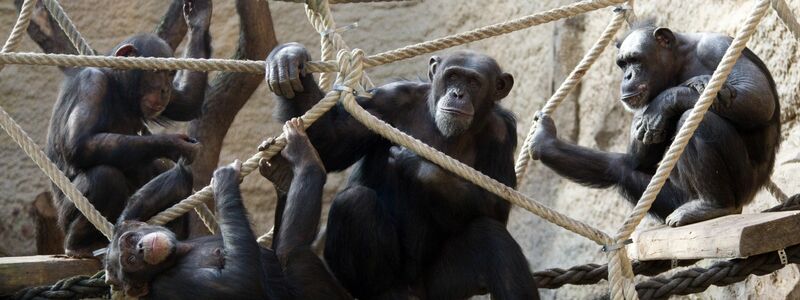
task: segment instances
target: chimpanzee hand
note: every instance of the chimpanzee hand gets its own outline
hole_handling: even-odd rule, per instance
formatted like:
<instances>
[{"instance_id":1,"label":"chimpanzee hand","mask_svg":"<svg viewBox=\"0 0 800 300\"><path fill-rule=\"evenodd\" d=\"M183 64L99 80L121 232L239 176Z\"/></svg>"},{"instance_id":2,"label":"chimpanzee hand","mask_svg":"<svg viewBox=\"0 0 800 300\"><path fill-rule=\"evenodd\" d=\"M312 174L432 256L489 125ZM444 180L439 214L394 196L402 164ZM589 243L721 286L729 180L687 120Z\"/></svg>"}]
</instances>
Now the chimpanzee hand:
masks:
<instances>
[{"instance_id":1,"label":"chimpanzee hand","mask_svg":"<svg viewBox=\"0 0 800 300\"><path fill-rule=\"evenodd\" d=\"M538 123L532 139L531 141L530 152L531 157L535 160L539 159L542 152L545 147L549 147L555 141L557 141L557 130L553 120L548 116L538 111L536 117L538 119Z\"/></svg>"},{"instance_id":2,"label":"chimpanzee hand","mask_svg":"<svg viewBox=\"0 0 800 300\"><path fill-rule=\"evenodd\" d=\"M173 153L169 158L176 162L179 158L183 158L186 162L188 164L192 163L200 149L201 145L196 139L192 138L185 134L165 134L164 137L167 143L173 147Z\"/></svg>"},{"instance_id":3,"label":"chimpanzee hand","mask_svg":"<svg viewBox=\"0 0 800 300\"><path fill-rule=\"evenodd\" d=\"M209 29L210 25L212 10L212 0L184 0L183 10L185 19L190 30L202 30L206 31Z\"/></svg>"},{"instance_id":4,"label":"chimpanzee hand","mask_svg":"<svg viewBox=\"0 0 800 300\"><path fill-rule=\"evenodd\" d=\"M305 75L303 67L305 62L309 61L311 57L307 50L302 45L295 43L289 43L278 46L274 49L267 59L266 68L266 80L269 87L276 95L291 99L295 96L295 92L303 92L304 90L300 77Z\"/></svg>"},{"instance_id":5,"label":"chimpanzee hand","mask_svg":"<svg viewBox=\"0 0 800 300\"><path fill-rule=\"evenodd\" d=\"M232 163L226 166L220 167L213 173L213 176L210 184L215 195L219 195L219 193L223 191L231 185L238 185L240 181L240 175L242 163L237 159ZM238 198L236 197L219 197L215 196L218 206L222 200L226 200L222 198Z\"/></svg>"},{"instance_id":6,"label":"chimpanzee hand","mask_svg":"<svg viewBox=\"0 0 800 300\"><path fill-rule=\"evenodd\" d=\"M730 107L734 98L736 97L736 92L734 88L726 82L720 90L717 96L716 101L712 105L712 109L716 110L725 108ZM711 79L711 75L699 75L701 76L696 76L683 83L683 86L688 87L694 90L701 95Z\"/></svg>"},{"instance_id":7,"label":"chimpanzee hand","mask_svg":"<svg viewBox=\"0 0 800 300\"><path fill-rule=\"evenodd\" d=\"M659 100L660 96L651 102L639 118L634 118L634 122L636 139L647 145L648 144L655 144L663 142L667 137L667 129L669 120L671 120L673 116L669 110L664 109L664 105L660 105Z\"/></svg>"}]
</instances>

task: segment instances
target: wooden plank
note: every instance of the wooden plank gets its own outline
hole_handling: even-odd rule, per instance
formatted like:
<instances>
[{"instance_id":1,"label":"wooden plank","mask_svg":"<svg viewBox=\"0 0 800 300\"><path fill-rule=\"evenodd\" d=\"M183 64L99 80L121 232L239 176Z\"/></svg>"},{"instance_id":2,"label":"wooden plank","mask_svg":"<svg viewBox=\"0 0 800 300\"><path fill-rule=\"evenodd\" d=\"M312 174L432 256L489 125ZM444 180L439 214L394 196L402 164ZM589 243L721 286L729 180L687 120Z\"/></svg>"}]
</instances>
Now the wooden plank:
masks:
<instances>
[{"instance_id":1,"label":"wooden plank","mask_svg":"<svg viewBox=\"0 0 800 300\"><path fill-rule=\"evenodd\" d=\"M631 258L642 260L719 258L740 258L778 250L793 245L800 244L800 234L796 233L800 225L800 211L778 212L734 215L726 216L690 225L674 228L663 226L634 233L633 238L634 244L627 248Z\"/></svg>"},{"instance_id":2,"label":"wooden plank","mask_svg":"<svg viewBox=\"0 0 800 300\"><path fill-rule=\"evenodd\" d=\"M10 257L0 257L0 295L6 295L11 294L25 287L52 284L64 278L79 275L93 275L103 267L99 260L91 259L77 259L67 258L62 255L40 255L38 256Z\"/></svg>"}]
</instances>

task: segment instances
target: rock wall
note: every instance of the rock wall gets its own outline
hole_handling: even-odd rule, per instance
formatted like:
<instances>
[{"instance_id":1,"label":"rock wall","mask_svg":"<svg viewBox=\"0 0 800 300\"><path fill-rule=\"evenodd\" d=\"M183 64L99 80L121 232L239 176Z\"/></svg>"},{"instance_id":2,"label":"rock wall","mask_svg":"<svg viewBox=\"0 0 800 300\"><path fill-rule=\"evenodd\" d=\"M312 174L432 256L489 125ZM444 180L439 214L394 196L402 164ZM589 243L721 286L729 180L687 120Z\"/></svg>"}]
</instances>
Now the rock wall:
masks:
<instances>
[{"instance_id":1,"label":"rock wall","mask_svg":"<svg viewBox=\"0 0 800 300\"><path fill-rule=\"evenodd\" d=\"M603 30L611 16L610 8L459 47L484 52L495 57L503 67L515 77L516 85L503 104L517 114L519 139L523 139L534 112L540 108ZM444 0L333 6L333 12L339 26L359 22L359 27L343 34L349 44L372 54L534 13L572 2L568 0L524 1L520 0L497 2ZM608 151L624 151L630 115L617 102L620 73L614 65L614 49L608 49L576 90L555 115L560 135L581 145ZM0 255L34 255L35 224L30 221L28 210L36 195L49 188L48 180L7 135L0 134ZM774 12L769 12L749 45L765 61L775 77L781 99L784 139L778 161L783 162L800 152L800 129L797 125L797 113L800 108L800 44L783 25ZM533 163L519 190L551 207L608 232L615 232L631 209L615 191L589 189L562 179L539 163ZM63 1L62 5L92 46L104 52L126 36L136 32L153 30L168 1L117 1L83 0ZM0 103L40 145L44 145L50 112L63 76L55 67L7 66L0 74ZM508 227L523 248L533 270L595 262L604 264L607 260L594 243L548 223L520 209L515 209ZM636 12L639 17L655 17L659 24L681 31L715 31L734 34L751 8L753 0L714 0L708 1L672 0L668 1L637 1ZM273 99L263 84L237 117L226 139L220 163L250 156L264 136L279 134L280 125L271 118ZM688 298L718 299L741 298L795 298L800 272L793 266L768 276L754 277L729 287L714 287L702 294ZM301 5L270 1L278 39L282 42L296 41L305 44L318 56L319 37L308 24ZM242 185L255 232L264 232L270 228L274 203L272 187L258 176L249 176ZM238 23L232 1L216 1L212 29L214 56L224 58L231 55L236 45ZM428 57L421 57L368 70L376 85L395 78L424 76ZM569 286L556 290L541 290L544 298L588 298L602 295L609 288L605 282L594 286ZM789 194L800 193L797 177L800 165L777 165L773 179ZM17 17L12 1L4 1L0 7L0 38L5 39ZM754 212L777 203L765 191L745 211ZM343 175L334 175L326 186L327 201L341 185ZM40 51L32 41L26 39L19 51ZM800 0L791 0L789 5L800 15ZM179 126L165 130L182 130Z\"/></svg>"}]
</instances>

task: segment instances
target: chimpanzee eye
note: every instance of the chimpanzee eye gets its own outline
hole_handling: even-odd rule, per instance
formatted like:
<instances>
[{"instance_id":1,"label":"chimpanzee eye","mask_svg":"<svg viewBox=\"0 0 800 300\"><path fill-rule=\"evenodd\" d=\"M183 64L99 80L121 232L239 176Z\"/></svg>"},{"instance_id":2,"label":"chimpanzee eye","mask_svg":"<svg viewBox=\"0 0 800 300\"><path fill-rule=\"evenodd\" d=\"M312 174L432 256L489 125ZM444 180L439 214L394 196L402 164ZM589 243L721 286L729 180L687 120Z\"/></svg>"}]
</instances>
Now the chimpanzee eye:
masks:
<instances>
[{"instance_id":1,"label":"chimpanzee eye","mask_svg":"<svg viewBox=\"0 0 800 300\"><path fill-rule=\"evenodd\" d=\"M457 78L458 77L454 74L451 74L447 76L447 80L452 81L456 80Z\"/></svg>"},{"instance_id":2,"label":"chimpanzee eye","mask_svg":"<svg viewBox=\"0 0 800 300\"><path fill-rule=\"evenodd\" d=\"M616 64L621 68L625 68L627 64L625 61L620 59L621 60L617 60Z\"/></svg>"}]
</instances>

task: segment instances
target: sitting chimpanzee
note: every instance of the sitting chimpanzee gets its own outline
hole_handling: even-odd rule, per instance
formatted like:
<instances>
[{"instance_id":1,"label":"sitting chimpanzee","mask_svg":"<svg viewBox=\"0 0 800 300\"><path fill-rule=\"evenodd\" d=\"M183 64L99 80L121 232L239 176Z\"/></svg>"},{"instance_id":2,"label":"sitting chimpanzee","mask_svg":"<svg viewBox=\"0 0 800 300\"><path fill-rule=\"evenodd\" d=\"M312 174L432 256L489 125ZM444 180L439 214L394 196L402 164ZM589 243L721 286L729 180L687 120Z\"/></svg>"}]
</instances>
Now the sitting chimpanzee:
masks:
<instances>
[{"instance_id":1,"label":"sitting chimpanzee","mask_svg":"<svg viewBox=\"0 0 800 300\"><path fill-rule=\"evenodd\" d=\"M112 220L117 218L125 205L124 200L145 183L168 168L170 163L162 161L163 158L176 159L180 156L191 158L200 145L194 140L183 134L162 134L150 135L146 123L151 121L160 122L171 120L188 121L200 116L208 76L205 72L182 71L177 74L165 71L117 70L88 67L67 76L53 111L46 149L48 155L102 214ZM106 240L76 209L57 188L53 187L55 198L59 206L59 223L65 232L65 248L67 256L90 257L93 249L105 246ZM210 56L210 38L208 33L211 14L211 0L184 0L184 16L189 28L189 40L185 57L206 58ZM152 34L139 34L127 39L113 49L111 56L173 57L173 50L164 40Z\"/></svg>"},{"instance_id":2,"label":"sitting chimpanzee","mask_svg":"<svg viewBox=\"0 0 800 300\"><path fill-rule=\"evenodd\" d=\"M627 153L608 153L588 149L558 140L552 119L542 115L533 142L532 155L560 174L585 185L601 188L617 186L628 200L634 203L640 198L677 130L684 122L731 42L729 37L712 33L674 33L668 29L645 24L634 28L619 45L618 64L623 71L621 87L621 101L634 115L631 131L631 142ZM670 226L679 226L709 219L723 215L741 212L742 206L749 202L770 177L779 143L780 131L779 103L774 81L764 63L751 50L745 49L719 94L691 139L671 175L653 204L650 213L663 220Z\"/></svg>"},{"instance_id":3,"label":"sitting chimpanzee","mask_svg":"<svg viewBox=\"0 0 800 300\"><path fill-rule=\"evenodd\" d=\"M407 298L411 295L433 299L463 298L488 291L496 298L538 298L538 292L522 251L505 227L511 205L498 197L452 174L373 133L349 115L341 106L336 106L307 129L310 138L328 171L340 171L360 161L346 188L337 195L330 210L324 256L333 273L356 298L365 299L388 297ZM371 99L359 97L358 102L368 111L401 130L511 187L516 185L512 154L516 145L516 125L513 116L497 104L512 90L513 76L502 72L495 60L484 55L464 51L454 53L445 58L433 57L429 65L429 77L432 82L399 81L373 89ZM297 43L276 47L268 58L267 81L278 97L277 117L284 120L302 114L324 96L312 75L303 72L302 66L310 57L306 49Z\"/></svg>"},{"instance_id":4,"label":"sitting chimpanzee","mask_svg":"<svg viewBox=\"0 0 800 300\"><path fill-rule=\"evenodd\" d=\"M351 298L329 273L322 262L311 250L320 216L322 189L326 179L326 173L319 157L305 134L302 123L298 118L288 122L284 128L287 138L287 146L281 153L294 176L289 186L284 209L278 212L277 225L281 225L273 244L274 251L259 246L248 222L239 189L239 170L241 165L238 161L215 172L212 182L218 213L221 235L207 236L179 242L171 231L161 226L154 226L141 222L187 196L191 192L192 176L183 162L148 183L131 198L115 227L115 234L106 256L106 279L117 289L122 288L128 296L167 299L346 299ZM270 167L262 165L262 172L268 173Z\"/></svg>"}]
</instances>

